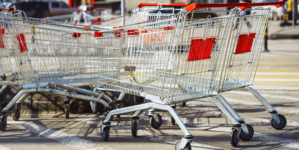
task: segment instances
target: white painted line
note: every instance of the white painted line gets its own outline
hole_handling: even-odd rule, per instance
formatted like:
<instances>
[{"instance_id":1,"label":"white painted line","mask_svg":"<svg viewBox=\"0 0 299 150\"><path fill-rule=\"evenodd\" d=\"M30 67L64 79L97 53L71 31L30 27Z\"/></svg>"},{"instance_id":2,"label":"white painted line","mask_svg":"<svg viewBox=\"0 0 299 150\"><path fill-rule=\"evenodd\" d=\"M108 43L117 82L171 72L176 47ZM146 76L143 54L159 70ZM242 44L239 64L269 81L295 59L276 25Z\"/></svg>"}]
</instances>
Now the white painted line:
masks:
<instances>
[{"instance_id":1,"label":"white painted line","mask_svg":"<svg viewBox=\"0 0 299 150\"><path fill-rule=\"evenodd\" d=\"M265 99L270 98L280 99L285 100L295 101L299 101L299 98L290 96L286 96L280 95L282 96L277 95L263 94L261 94ZM233 94L248 95L252 95L253 97L253 94L247 91L232 91Z\"/></svg>"},{"instance_id":2,"label":"white painted line","mask_svg":"<svg viewBox=\"0 0 299 150\"><path fill-rule=\"evenodd\" d=\"M45 137L49 139L54 140L60 143L66 144L68 146L81 150L106 150L109 148L104 148L100 147L94 148L95 145L89 140L83 139L67 133L63 131L59 130L49 129L44 126L36 124L32 122L22 121L8 121L9 124L18 124L22 125L25 129L35 134Z\"/></svg>"},{"instance_id":3,"label":"white painted line","mask_svg":"<svg viewBox=\"0 0 299 150\"><path fill-rule=\"evenodd\" d=\"M10 150L10 148L8 148L2 145L0 145L0 150Z\"/></svg>"},{"instance_id":4,"label":"white painted line","mask_svg":"<svg viewBox=\"0 0 299 150\"><path fill-rule=\"evenodd\" d=\"M254 82L255 81L259 81L270 82L299 82L299 79L293 79L279 78L255 78Z\"/></svg>"},{"instance_id":5,"label":"white painted line","mask_svg":"<svg viewBox=\"0 0 299 150\"><path fill-rule=\"evenodd\" d=\"M256 75L286 75L286 79L287 77L287 75L299 75L299 73L297 72L256 72Z\"/></svg>"}]
</instances>

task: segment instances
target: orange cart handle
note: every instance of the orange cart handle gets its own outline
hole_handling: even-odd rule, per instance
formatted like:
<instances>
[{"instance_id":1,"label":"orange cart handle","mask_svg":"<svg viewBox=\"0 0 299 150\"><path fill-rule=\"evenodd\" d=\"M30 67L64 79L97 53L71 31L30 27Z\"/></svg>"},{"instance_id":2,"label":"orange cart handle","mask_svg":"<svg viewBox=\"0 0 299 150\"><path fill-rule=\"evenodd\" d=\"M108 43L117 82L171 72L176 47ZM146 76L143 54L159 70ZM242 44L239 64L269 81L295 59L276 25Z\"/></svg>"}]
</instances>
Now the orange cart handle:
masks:
<instances>
[{"instance_id":1,"label":"orange cart handle","mask_svg":"<svg viewBox=\"0 0 299 150\"><path fill-rule=\"evenodd\" d=\"M191 12L196 9L199 8L203 8L220 7L238 7L242 10L246 10L244 9L255 6L262 6L273 5L278 8L279 7L283 5L284 4L283 1L281 1L279 2L260 3L246 3L248 2L240 3L235 3L219 4L198 4L194 3L186 7L186 9L190 12Z\"/></svg>"},{"instance_id":2,"label":"orange cart handle","mask_svg":"<svg viewBox=\"0 0 299 150\"><path fill-rule=\"evenodd\" d=\"M173 3L169 4L157 3L141 3L137 6L140 8L142 8L144 6L155 6L170 7L186 7L190 5L190 3Z\"/></svg>"}]
</instances>

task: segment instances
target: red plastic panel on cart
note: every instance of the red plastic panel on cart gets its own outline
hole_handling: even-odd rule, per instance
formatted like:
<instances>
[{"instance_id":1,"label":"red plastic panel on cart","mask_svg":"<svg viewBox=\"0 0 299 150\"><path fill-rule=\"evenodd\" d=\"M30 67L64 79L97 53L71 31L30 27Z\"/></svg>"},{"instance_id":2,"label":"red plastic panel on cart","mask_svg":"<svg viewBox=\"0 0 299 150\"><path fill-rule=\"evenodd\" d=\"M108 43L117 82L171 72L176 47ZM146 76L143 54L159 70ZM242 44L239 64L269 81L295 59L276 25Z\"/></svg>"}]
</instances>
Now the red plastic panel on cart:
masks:
<instances>
[{"instance_id":1,"label":"red plastic panel on cart","mask_svg":"<svg viewBox=\"0 0 299 150\"><path fill-rule=\"evenodd\" d=\"M72 37L77 38L81 37L81 33L78 33L74 32L73 34L72 32Z\"/></svg>"},{"instance_id":2,"label":"red plastic panel on cart","mask_svg":"<svg viewBox=\"0 0 299 150\"><path fill-rule=\"evenodd\" d=\"M193 39L191 42L191 44L189 54L188 61L193 61L200 60L209 59L211 58L211 54L214 42L215 44L216 42L216 38L206 38L205 40L201 39Z\"/></svg>"},{"instance_id":3,"label":"red plastic panel on cart","mask_svg":"<svg viewBox=\"0 0 299 150\"><path fill-rule=\"evenodd\" d=\"M4 29L0 29L0 48L5 48L3 39L3 35L5 32L5 30Z\"/></svg>"},{"instance_id":4,"label":"red plastic panel on cart","mask_svg":"<svg viewBox=\"0 0 299 150\"><path fill-rule=\"evenodd\" d=\"M128 35L139 35L139 33L138 29L131 29L133 30L128 30L127 36Z\"/></svg>"},{"instance_id":5,"label":"red plastic panel on cart","mask_svg":"<svg viewBox=\"0 0 299 150\"><path fill-rule=\"evenodd\" d=\"M113 29L118 29L120 31L115 30L114 33L115 37L121 37L121 31L125 30L121 28L123 27L121 26L117 27L113 27Z\"/></svg>"},{"instance_id":6,"label":"red plastic panel on cart","mask_svg":"<svg viewBox=\"0 0 299 150\"><path fill-rule=\"evenodd\" d=\"M255 37L256 33L250 33L248 34L243 34L239 36L239 40L238 41L236 50L234 54L240 54L244 53L251 52L251 48L253 43L253 41Z\"/></svg>"},{"instance_id":7,"label":"red plastic panel on cart","mask_svg":"<svg viewBox=\"0 0 299 150\"><path fill-rule=\"evenodd\" d=\"M20 50L21 53L27 51L28 51L26 43L24 34L20 33L22 34L18 34L17 37L19 42Z\"/></svg>"},{"instance_id":8,"label":"red plastic panel on cart","mask_svg":"<svg viewBox=\"0 0 299 150\"><path fill-rule=\"evenodd\" d=\"M91 19L91 24L98 24L99 25L101 21L101 18L97 18L95 19Z\"/></svg>"},{"instance_id":9,"label":"red plastic panel on cart","mask_svg":"<svg viewBox=\"0 0 299 150\"><path fill-rule=\"evenodd\" d=\"M94 37L103 37L103 33L101 32L95 31L94 33Z\"/></svg>"}]
</instances>

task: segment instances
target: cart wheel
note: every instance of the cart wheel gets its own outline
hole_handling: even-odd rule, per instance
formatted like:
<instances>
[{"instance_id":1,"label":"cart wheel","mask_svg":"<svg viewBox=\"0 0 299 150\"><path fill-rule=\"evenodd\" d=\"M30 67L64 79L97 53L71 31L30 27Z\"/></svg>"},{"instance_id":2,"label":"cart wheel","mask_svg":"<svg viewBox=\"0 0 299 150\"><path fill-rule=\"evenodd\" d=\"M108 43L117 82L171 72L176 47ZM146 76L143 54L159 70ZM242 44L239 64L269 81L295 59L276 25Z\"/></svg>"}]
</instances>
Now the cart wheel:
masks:
<instances>
[{"instance_id":1,"label":"cart wheel","mask_svg":"<svg viewBox=\"0 0 299 150\"><path fill-rule=\"evenodd\" d=\"M284 128L286 126L287 122L286 118L282 115L280 114L278 114L280 122L279 124L277 123L276 122L272 117L271 122L272 127L276 129L276 130L280 130Z\"/></svg>"},{"instance_id":2,"label":"cart wheel","mask_svg":"<svg viewBox=\"0 0 299 150\"><path fill-rule=\"evenodd\" d=\"M69 107L69 105L65 105L65 118L69 118L70 105Z\"/></svg>"},{"instance_id":3,"label":"cart wheel","mask_svg":"<svg viewBox=\"0 0 299 150\"><path fill-rule=\"evenodd\" d=\"M131 127L131 132L133 137L136 137L137 135L138 128L138 124L136 120L134 120L133 122L132 120Z\"/></svg>"},{"instance_id":4,"label":"cart wheel","mask_svg":"<svg viewBox=\"0 0 299 150\"><path fill-rule=\"evenodd\" d=\"M0 104L0 112L1 112L3 108L2 108Z\"/></svg>"},{"instance_id":5,"label":"cart wheel","mask_svg":"<svg viewBox=\"0 0 299 150\"><path fill-rule=\"evenodd\" d=\"M175 150L181 150L180 147L181 141L178 141L175 146ZM188 142L183 150L191 150L191 144Z\"/></svg>"},{"instance_id":6,"label":"cart wheel","mask_svg":"<svg viewBox=\"0 0 299 150\"><path fill-rule=\"evenodd\" d=\"M248 141L252 138L254 134L254 130L252 126L248 124L247 123L248 132L250 133L246 134L247 133L243 132L243 130L241 130L240 136L240 140L241 139L244 141Z\"/></svg>"},{"instance_id":7,"label":"cart wheel","mask_svg":"<svg viewBox=\"0 0 299 150\"><path fill-rule=\"evenodd\" d=\"M97 113L97 109L98 105L96 102L90 101L90 104L92 113Z\"/></svg>"},{"instance_id":8,"label":"cart wheel","mask_svg":"<svg viewBox=\"0 0 299 150\"><path fill-rule=\"evenodd\" d=\"M18 121L20 117L20 113L21 107L20 105L18 106L13 108L12 115L13 120Z\"/></svg>"},{"instance_id":9,"label":"cart wheel","mask_svg":"<svg viewBox=\"0 0 299 150\"><path fill-rule=\"evenodd\" d=\"M79 101L75 100L71 102L70 105L70 112L73 113L77 113L78 112L79 104L78 106L78 102Z\"/></svg>"},{"instance_id":10,"label":"cart wheel","mask_svg":"<svg viewBox=\"0 0 299 150\"><path fill-rule=\"evenodd\" d=\"M162 123L162 117L158 114L154 114L154 116L150 117L150 123L153 128L158 129L161 127ZM154 119L156 118L159 120Z\"/></svg>"},{"instance_id":11,"label":"cart wheel","mask_svg":"<svg viewBox=\"0 0 299 150\"><path fill-rule=\"evenodd\" d=\"M120 114L119 115L118 113L117 118L120 118Z\"/></svg>"},{"instance_id":12,"label":"cart wheel","mask_svg":"<svg viewBox=\"0 0 299 150\"><path fill-rule=\"evenodd\" d=\"M109 129L110 131L109 127L105 127L102 134L102 138L105 142L106 141L109 139Z\"/></svg>"},{"instance_id":13,"label":"cart wheel","mask_svg":"<svg viewBox=\"0 0 299 150\"><path fill-rule=\"evenodd\" d=\"M6 114L1 116L0 117L0 130L5 131L6 130L7 122L7 115Z\"/></svg>"},{"instance_id":14,"label":"cart wheel","mask_svg":"<svg viewBox=\"0 0 299 150\"><path fill-rule=\"evenodd\" d=\"M185 107L186 106L186 102L182 102L182 105L180 106Z\"/></svg>"},{"instance_id":15,"label":"cart wheel","mask_svg":"<svg viewBox=\"0 0 299 150\"><path fill-rule=\"evenodd\" d=\"M238 133L238 129L237 128L233 128L230 134L230 142L233 147L234 147L238 146L239 140Z\"/></svg>"},{"instance_id":16,"label":"cart wheel","mask_svg":"<svg viewBox=\"0 0 299 150\"><path fill-rule=\"evenodd\" d=\"M172 125L175 125L176 124L175 120L171 115L170 117Z\"/></svg>"}]
</instances>

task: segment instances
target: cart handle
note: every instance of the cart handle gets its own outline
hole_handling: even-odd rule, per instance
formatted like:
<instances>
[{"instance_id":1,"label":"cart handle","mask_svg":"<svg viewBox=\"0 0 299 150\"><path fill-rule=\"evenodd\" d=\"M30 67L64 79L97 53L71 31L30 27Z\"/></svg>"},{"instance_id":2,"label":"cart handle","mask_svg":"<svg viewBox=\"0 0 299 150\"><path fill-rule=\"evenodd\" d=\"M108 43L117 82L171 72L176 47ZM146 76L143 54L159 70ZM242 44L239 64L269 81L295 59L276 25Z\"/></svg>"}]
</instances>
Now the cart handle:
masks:
<instances>
[{"instance_id":1,"label":"cart handle","mask_svg":"<svg viewBox=\"0 0 299 150\"><path fill-rule=\"evenodd\" d=\"M279 7L283 5L283 0L282 0L279 2L260 3L246 3L248 2L240 3L235 3L219 4L198 4L194 3L186 7L186 11L187 9L190 13L191 12L196 9L198 8L202 8L217 7L238 7L242 10L246 10L244 9L254 6L262 6L273 5L278 8Z\"/></svg>"},{"instance_id":2,"label":"cart handle","mask_svg":"<svg viewBox=\"0 0 299 150\"><path fill-rule=\"evenodd\" d=\"M190 3L173 3L169 4L157 3L141 3L137 6L140 8L142 8L144 6L155 6L170 7L186 7L190 5Z\"/></svg>"}]
</instances>

